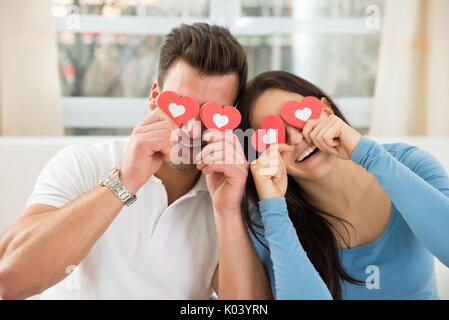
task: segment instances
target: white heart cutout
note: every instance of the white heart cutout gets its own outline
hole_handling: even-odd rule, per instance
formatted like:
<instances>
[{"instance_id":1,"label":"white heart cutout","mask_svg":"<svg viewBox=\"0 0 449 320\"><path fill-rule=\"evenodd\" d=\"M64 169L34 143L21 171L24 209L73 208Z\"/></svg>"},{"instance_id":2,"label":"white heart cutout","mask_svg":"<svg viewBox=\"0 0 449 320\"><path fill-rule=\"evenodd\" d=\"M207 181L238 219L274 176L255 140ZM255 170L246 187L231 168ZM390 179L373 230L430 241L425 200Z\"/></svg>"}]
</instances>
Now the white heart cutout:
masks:
<instances>
[{"instance_id":1,"label":"white heart cutout","mask_svg":"<svg viewBox=\"0 0 449 320\"><path fill-rule=\"evenodd\" d=\"M266 134L262 137L262 142L263 140L264 144L270 144L277 143L277 133L275 129L269 128L271 129L268 129Z\"/></svg>"},{"instance_id":2,"label":"white heart cutout","mask_svg":"<svg viewBox=\"0 0 449 320\"><path fill-rule=\"evenodd\" d=\"M295 117L303 121L307 121L310 117L312 113L312 110L309 108L305 108L303 109L299 109L295 111Z\"/></svg>"},{"instance_id":3,"label":"white heart cutout","mask_svg":"<svg viewBox=\"0 0 449 320\"><path fill-rule=\"evenodd\" d=\"M224 126L229 123L229 119L226 115L222 115L217 113L218 114L214 114L212 118L214 123L215 123L218 128L220 128Z\"/></svg>"},{"instance_id":4,"label":"white heart cutout","mask_svg":"<svg viewBox=\"0 0 449 320\"><path fill-rule=\"evenodd\" d=\"M175 103L170 103L169 108L170 113L171 113L174 118L178 117L184 114L185 112L185 107L182 105L178 105Z\"/></svg>"}]
</instances>

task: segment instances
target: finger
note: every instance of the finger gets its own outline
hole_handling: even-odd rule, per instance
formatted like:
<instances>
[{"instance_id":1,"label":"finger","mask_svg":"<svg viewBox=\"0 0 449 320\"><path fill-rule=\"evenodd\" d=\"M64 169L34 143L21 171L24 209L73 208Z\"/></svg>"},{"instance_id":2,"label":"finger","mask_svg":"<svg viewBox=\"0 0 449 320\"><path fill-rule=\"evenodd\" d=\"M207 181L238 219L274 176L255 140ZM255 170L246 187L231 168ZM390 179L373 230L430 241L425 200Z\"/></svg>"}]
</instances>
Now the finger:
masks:
<instances>
[{"instance_id":1,"label":"finger","mask_svg":"<svg viewBox=\"0 0 449 320\"><path fill-rule=\"evenodd\" d=\"M206 156L201 159L201 163L203 163L207 165L212 164L223 164L225 163L224 158L224 154L226 153L222 150L219 150L219 151L205 155Z\"/></svg>"},{"instance_id":2,"label":"finger","mask_svg":"<svg viewBox=\"0 0 449 320\"><path fill-rule=\"evenodd\" d=\"M210 142L226 141L235 146L237 150L241 150L242 154L243 153L243 149L237 136L230 131L225 131L211 130L207 130L203 135L203 141Z\"/></svg>"},{"instance_id":3,"label":"finger","mask_svg":"<svg viewBox=\"0 0 449 320\"><path fill-rule=\"evenodd\" d=\"M281 156L280 155L275 159L277 160L273 163L272 164L276 169L272 177L273 182L279 182L283 177L283 169L284 163Z\"/></svg>"},{"instance_id":4,"label":"finger","mask_svg":"<svg viewBox=\"0 0 449 320\"><path fill-rule=\"evenodd\" d=\"M242 150L236 147L236 146L225 140L221 140L221 141L212 142L205 146L197 156L197 161L204 157L208 154L216 152L222 150L231 152L233 155L232 159L234 159L236 163L238 163L242 164L246 162L246 158Z\"/></svg>"},{"instance_id":5,"label":"finger","mask_svg":"<svg viewBox=\"0 0 449 320\"><path fill-rule=\"evenodd\" d=\"M278 150L280 154L282 159L285 161L286 161L288 157L294 149L294 147L287 144L279 144L279 146Z\"/></svg>"},{"instance_id":6,"label":"finger","mask_svg":"<svg viewBox=\"0 0 449 320\"><path fill-rule=\"evenodd\" d=\"M272 170L276 169L277 170L280 168L281 164L281 157L279 155L276 157L270 158L266 158L264 161L259 161L258 164L259 169L268 170Z\"/></svg>"},{"instance_id":7,"label":"finger","mask_svg":"<svg viewBox=\"0 0 449 320\"><path fill-rule=\"evenodd\" d=\"M319 131L316 138L319 142L320 146L329 152L334 153L335 151L333 148L335 145L334 137L335 139L337 132L338 134L338 123L337 118L328 117L323 123L323 125L319 126L318 126L314 129Z\"/></svg>"},{"instance_id":8,"label":"finger","mask_svg":"<svg viewBox=\"0 0 449 320\"><path fill-rule=\"evenodd\" d=\"M333 139L337 136L338 136L338 128L336 127L330 127L323 135L323 139L325 142L329 152L334 154L338 155L338 151L336 147L337 146L339 145L339 141Z\"/></svg>"},{"instance_id":9,"label":"finger","mask_svg":"<svg viewBox=\"0 0 449 320\"><path fill-rule=\"evenodd\" d=\"M140 144L145 144L146 139L147 140L156 140L160 141L160 143L161 147L152 151L157 152L161 152L163 153L165 158L167 158L170 153L173 146L170 142L169 139L170 134L167 129L162 128L164 129L155 130L135 135L135 139L139 142L136 142Z\"/></svg>"},{"instance_id":10,"label":"finger","mask_svg":"<svg viewBox=\"0 0 449 320\"><path fill-rule=\"evenodd\" d=\"M250 169L253 175L256 175L257 171L260 167L259 162L258 164L257 160L254 160L250 165Z\"/></svg>"},{"instance_id":11,"label":"finger","mask_svg":"<svg viewBox=\"0 0 449 320\"><path fill-rule=\"evenodd\" d=\"M151 137L144 139L139 140L135 142L137 144L135 145L137 152L152 156L155 153L159 152L166 153L170 150L167 146L164 140L164 139L159 136L160 137Z\"/></svg>"},{"instance_id":12,"label":"finger","mask_svg":"<svg viewBox=\"0 0 449 320\"><path fill-rule=\"evenodd\" d=\"M212 164L206 165L202 171L203 174L207 175L213 173L221 173L228 178L232 179L237 178L239 179L242 175L247 175L247 170L239 166L232 165L226 164L218 164L214 163Z\"/></svg>"},{"instance_id":13,"label":"finger","mask_svg":"<svg viewBox=\"0 0 449 320\"><path fill-rule=\"evenodd\" d=\"M261 161L265 161L268 157L268 159L279 156L279 144L270 144L272 145L268 145L267 147L260 157Z\"/></svg>"},{"instance_id":14,"label":"finger","mask_svg":"<svg viewBox=\"0 0 449 320\"><path fill-rule=\"evenodd\" d=\"M248 166L249 166L245 155L244 154L242 155L236 152L235 148L234 150L226 150L225 153L225 163L227 164L231 164L242 167L244 170L248 171Z\"/></svg>"},{"instance_id":15,"label":"finger","mask_svg":"<svg viewBox=\"0 0 449 320\"><path fill-rule=\"evenodd\" d=\"M259 158L259 163L264 166L277 166L280 161L282 161L282 156L279 151L279 146L277 145L271 145L269 149L265 150L263 154Z\"/></svg>"},{"instance_id":16,"label":"finger","mask_svg":"<svg viewBox=\"0 0 449 320\"><path fill-rule=\"evenodd\" d=\"M276 174L278 170L279 169L275 166L268 166L266 167L263 166L255 168L252 171L253 175L257 177L263 177L264 179L268 179L266 178L272 179Z\"/></svg>"},{"instance_id":17,"label":"finger","mask_svg":"<svg viewBox=\"0 0 449 320\"><path fill-rule=\"evenodd\" d=\"M279 143L278 146L278 150L280 153L292 151L294 150L294 147L290 145L282 143Z\"/></svg>"},{"instance_id":18,"label":"finger","mask_svg":"<svg viewBox=\"0 0 449 320\"><path fill-rule=\"evenodd\" d=\"M314 128L310 134L310 136L312 139L314 143L320 150L324 151L328 151L328 147L324 140L323 139L323 135L327 127L332 126L331 122L326 120L321 122Z\"/></svg>"},{"instance_id":19,"label":"finger","mask_svg":"<svg viewBox=\"0 0 449 320\"><path fill-rule=\"evenodd\" d=\"M281 158L279 160L279 165L281 173L282 175L287 174L286 164L287 162L287 158L288 154L284 152L285 153L281 154Z\"/></svg>"},{"instance_id":20,"label":"finger","mask_svg":"<svg viewBox=\"0 0 449 320\"><path fill-rule=\"evenodd\" d=\"M308 144L312 143L312 141L310 137L310 134L314 128L318 125L321 120L319 119L313 119L307 121L302 131L302 134Z\"/></svg>"},{"instance_id":21,"label":"finger","mask_svg":"<svg viewBox=\"0 0 449 320\"><path fill-rule=\"evenodd\" d=\"M212 165L226 165L228 166L228 170L233 170L233 169L229 167L235 167L236 169L241 170L241 173L247 175L248 170L247 166L243 165L236 164L232 161L231 156L232 158L232 154L222 151L217 152L211 155L207 155L202 161L200 165L198 166L199 170L203 170L206 166L210 166L208 170L212 170L213 172L213 168ZM206 172L208 172L207 169Z\"/></svg>"},{"instance_id":22,"label":"finger","mask_svg":"<svg viewBox=\"0 0 449 320\"><path fill-rule=\"evenodd\" d=\"M258 158L258 163L261 165L270 165L270 163L274 163L277 159L279 157L279 153L274 153L274 152L270 154L265 154L265 155Z\"/></svg>"},{"instance_id":23,"label":"finger","mask_svg":"<svg viewBox=\"0 0 449 320\"><path fill-rule=\"evenodd\" d=\"M275 183L277 183L282 180L283 176L283 174L281 170L282 169L278 167L275 172L275 173L272 177L272 181Z\"/></svg>"},{"instance_id":24,"label":"finger","mask_svg":"<svg viewBox=\"0 0 449 320\"><path fill-rule=\"evenodd\" d=\"M321 138L320 133L321 129L327 125L327 122L325 121L321 121L316 125L310 133L309 136L313 144L321 150L325 150L327 148L323 144L320 138Z\"/></svg>"},{"instance_id":25,"label":"finger","mask_svg":"<svg viewBox=\"0 0 449 320\"><path fill-rule=\"evenodd\" d=\"M269 163L263 164L259 162L253 162L250 167L251 172L252 174L255 179L259 178L270 179L275 175L279 169L277 165L270 165Z\"/></svg>"},{"instance_id":26,"label":"finger","mask_svg":"<svg viewBox=\"0 0 449 320\"><path fill-rule=\"evenodd\" d=\"M211 130L213 131L208 131L203 135L203 139L211 144L216 142L218 143L222 143L223 148L228 148L228 144L232 148L235 155L235 159L236 163L243 164L247 164L246 157L240 142L237 136L230 131L222 132L215 130ZM223 141L226 142L223 145Z\"/></svg>"},{"instance_id":27,"label":"finger","mask_svg":"<svg viewBox=\"0 0 449 320\"><path fill-rule=\"evenodd\" d=\"M203 162L199 162L198 164L197 162L196 168L200 171L201 171L205 168L207 164Z\"/></svg>"},{"instance_id":28,"label":"finger","mask_svg":"<svg viewBox=\"0 0 449 320\"><path fill-rule=\"evenodd\" d=\"M203 133L203 140L209 142L226 139L227 138L229 138L228 132L226 131L221 131L213 129L209 129Z\"/></svg>"},{"instance_id":29,"label":"finger","mask_svg":"<svg viewBox=\"0 0 449 320\"><path fill-rule=\"evenodd\" d=\"M144 126L137 126L134 131L134 134L143 133L161 129L165 129L170 133L174 130L175 130L170 122L166 120L162 120L157 122L151 123Z\"/></svg>"},{"instance_id":30,"label":"finger","mask_svg":"<svg viewBox=\"0 0 449 320\"><path fill-rule=\"evenodd\" d=\"M140 124L139 122L139 126L144 126L149 124L152 123L164 120L171 121L176 128L177 126L171 118L164 112L159 108L155 108L157 109L152 110L150 114L146 117L144 119Z\"/></svg>"},{"instance_id":31,"label":"finger","mask_svg":"<svg viewBox=\"0 0 449 320\"><path fill-rule=\"evenodd\" d=\"M322 129L320 133L322 137L323 143L330 147L334 147L334 146L338 145L338 141L333 139L338 138L340 130L339 129L338 122L336 121L330 121L327 126L326 126Z\"/></svg>"}]
</instances>

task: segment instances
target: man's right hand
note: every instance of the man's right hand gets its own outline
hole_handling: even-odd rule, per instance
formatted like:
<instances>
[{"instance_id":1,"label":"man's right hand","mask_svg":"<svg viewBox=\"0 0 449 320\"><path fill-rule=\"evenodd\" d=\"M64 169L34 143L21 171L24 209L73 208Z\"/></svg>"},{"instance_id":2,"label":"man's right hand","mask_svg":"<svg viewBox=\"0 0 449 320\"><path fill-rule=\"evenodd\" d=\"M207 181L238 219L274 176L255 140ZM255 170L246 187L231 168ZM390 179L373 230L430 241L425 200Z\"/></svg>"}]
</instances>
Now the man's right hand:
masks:
<instances>
[{"instance_id":1,"label":"man's right hand","mask_svg":"<svg viewBox=\"0 0 449 320\"><path fill-rule=\"evenodd\" d=\"M161 109L156 108L139 124L134 128L128 144L122 165L120 169L120 179L126 188L131 194L135 194L161 166L164 161L170 161L170 153L173 143L170 139L171 134L173 130L177 129L176 124Z\"/></svg>"}]
</instances>

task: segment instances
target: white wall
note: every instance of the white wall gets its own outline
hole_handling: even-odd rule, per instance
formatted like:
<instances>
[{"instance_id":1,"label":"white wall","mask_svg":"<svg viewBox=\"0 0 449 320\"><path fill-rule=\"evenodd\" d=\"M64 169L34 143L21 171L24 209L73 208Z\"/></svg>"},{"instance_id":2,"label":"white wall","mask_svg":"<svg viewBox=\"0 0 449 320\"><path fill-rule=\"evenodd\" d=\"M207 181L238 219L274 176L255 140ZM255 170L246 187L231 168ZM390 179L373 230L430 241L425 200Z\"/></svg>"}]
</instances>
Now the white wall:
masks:
<instances>
[{"instance_id":1,"label":"white wall","mask_svg":"<svg viewBox=\"0 0 449 320\"><path fill-rule=\"evenodd\" d=\"M65 146L72 144L91 144L103 140L113 138L111 137L61 137L53 138L49 137L41 138L29 137L25 138L6 138L4 137L0 139L0 233L3 233L6 228L24 208L25 203L33 188L35 180L41 169L56 152ZM449 138L403 137L395 138L374 138L380 142L406 142L410 144L418 146L432 153L443 165L449 173ZM449 269L436 260L436 265L438 286L441 298L449 299Z\"/></svg>"},{"instance_id":2,"label":"white wall","mask_svg":"<svg viewBox=\"0 0 449 320\"><path fill-rule=\"evenodd\" d=\"M63 131L61 118L60 97L60 88L57 61L57 46L55 30L53 26L52 9L52 0L15 0L15 1L0 1L0 60L1 64L0 75L0 135L20 135L24 136L37 135L62 135Z\"/></svg>"}]
</instances>

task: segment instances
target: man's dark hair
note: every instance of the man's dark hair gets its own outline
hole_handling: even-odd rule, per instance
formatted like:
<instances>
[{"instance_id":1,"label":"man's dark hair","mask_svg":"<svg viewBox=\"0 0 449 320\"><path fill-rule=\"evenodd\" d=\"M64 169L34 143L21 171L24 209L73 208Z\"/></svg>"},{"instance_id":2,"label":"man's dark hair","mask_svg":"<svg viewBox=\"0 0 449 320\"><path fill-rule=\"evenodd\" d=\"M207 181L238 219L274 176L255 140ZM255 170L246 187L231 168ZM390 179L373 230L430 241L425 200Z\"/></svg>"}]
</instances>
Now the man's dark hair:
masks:
<instances>
[{"instance_id":1,"label":"man's dark hair","mask_svg":"<svg viewBox=\"0 0 449 320\"><path fill-rule=\"evenodd\" d=\"M164 43L161 48L160 53L158 73L158 78L159 86L162 87L167 71L174 61L181 58L204 75L224 75L234 73L238 75L239 82L238 87L238 95L239 97L246 83L247 79L248 66L245 52L243 48L227 28L216 25L210 25L206 23L195 23L189 25L183 24L175 28L167 35Z\"/></svg>"}]
</instances>

